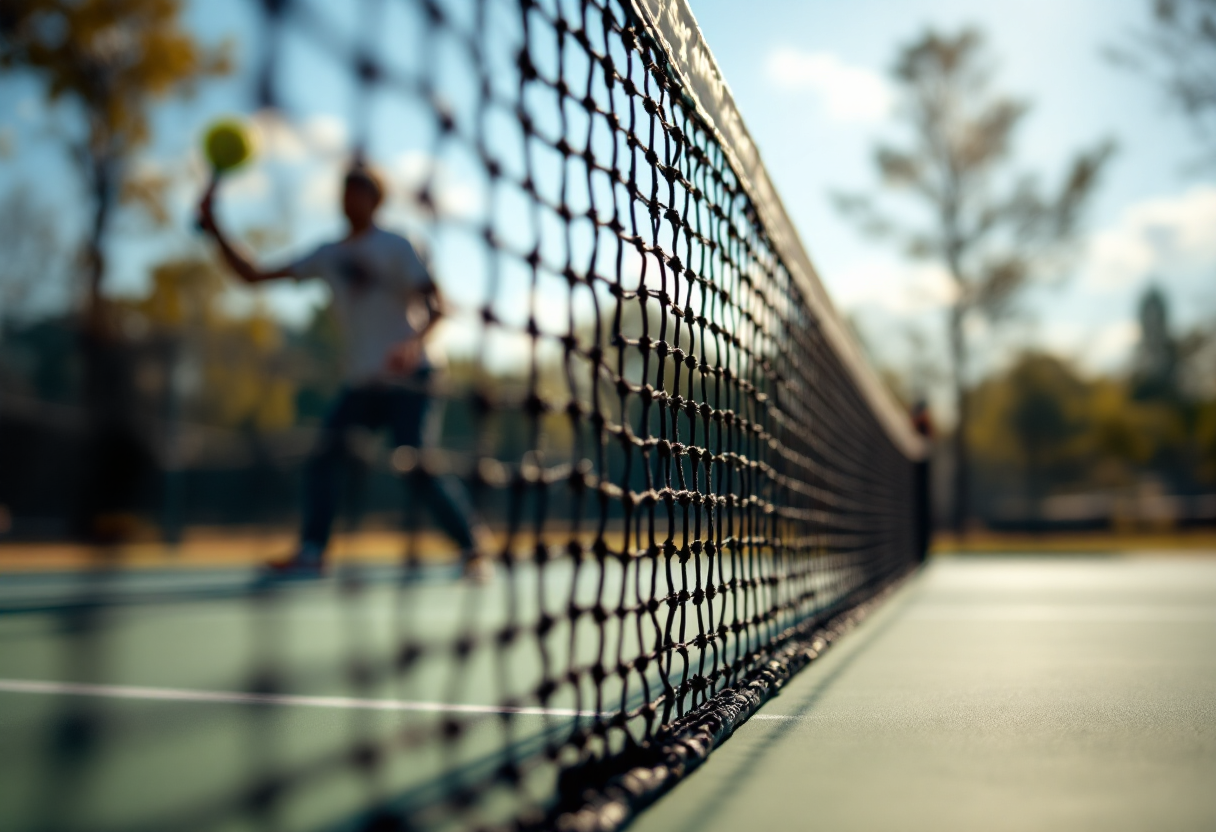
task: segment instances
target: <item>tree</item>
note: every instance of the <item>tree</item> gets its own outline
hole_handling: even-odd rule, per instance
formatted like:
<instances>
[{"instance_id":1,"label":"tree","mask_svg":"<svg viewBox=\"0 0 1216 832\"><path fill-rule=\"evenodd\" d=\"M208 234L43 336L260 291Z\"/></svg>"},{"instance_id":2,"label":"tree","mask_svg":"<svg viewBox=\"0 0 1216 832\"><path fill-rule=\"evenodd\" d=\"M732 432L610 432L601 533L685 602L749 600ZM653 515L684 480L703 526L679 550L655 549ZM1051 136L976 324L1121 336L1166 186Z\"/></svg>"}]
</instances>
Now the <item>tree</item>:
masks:
<instances>
[{"instance_id":1,"label":"tree","mask_svg":"<svg viewBox=\"0 0 1216 832\"><path fill-rule=\"evenodd\" d=\"M1082 412L1087 390L1072 368L1054 356L1030 354L1023 357L1009 372L1007 378L1013 394L1013 403L1008 416L1025 470L1026 494L1029 500L1036 501L1043 497L1076 455L1071 446L1083 429Z\"/></svg>"},{"instance_id":2,"label":"tree","mask_svg":"<svg viewBox=\"0 0 1216 832\"><path fill-rule=\"evenodd\" d=\"M1137 398L1173 400L1177 392L1178 360L1178 345L1170 330L1167 301L1163 292L1154 286L1146 290L1141 300L1139 313L1141 336L1135 350L1132 372L1133 391Z\"/></svg>"},{"instance_id":3,"label":"tree","mask_svg":"<svg viewBox=\"0 0 1216 832\"><path fill-rule=\"evenodd\" d=\"M1203 476L1202 448L1205 437L1201 430L1188 426L1188 414L1177 398L1170 400L1137 398L1132 380L1120 376L1088 378L1065 358L1029 351L1018 357L1009 367L984 378L971 393L972 411L969 438L979 499L989 510L1014 498L1025 505L1024 518L1032 518L1043 499L1053 495L1104 492L1108 495L1126 491L1154 479L1174 493L1187 493Z\"/></svg>"},{"instance_id":4,"label":"tree","mask_svg":"<svg viewBox=\"0 0 1216 832\"><path fill-rule=\"evenodd\" d=\"M92 215L84 248L85 315L80 341L83 361L83 397L89 418L85 468L76 527L90 537L110 539L123 535L124 522L118 522L135 503L149 467L148 439L134 412L135 393L131 359L103 306L102 284L106 270L104 243L114 204L124 194L147 203L147 194L129 187L126 165L150 137L149 113L157 101L191 92L200 80L229 71L227 48L207 49L182 27L182 0L6 0L0 8L0 68L30 72L44 80L48 102L70 101L78 108L83 124L68 146L80 168L91 202Z\"/></svg>"},{"instance_id":5,"label":"tree","mask_svg":"<svg viewBox=\"0 0 1216 832\"><path fill-rule=\"evenodd\" d=\"M181 27L181 0L6 0L0 13L0 67L29 71L45 79L48 101L71 100L80 107L85 125L78 138L71 140L71 153L80 166L94 206L85 250L87 318L95 335L101 328L101 291L105 268L103 241L115 200L125 187L124 162L149 139L149 110L156 101L191 91L198 81L230 70L227 48L206 49Z\"/></svg>"},{"instance_id":6,"label":"tree","mask_svg":"<svg viewBox=\"0 0 1216 832\"><path fill-rule=\"evenodd\" d=\"M1193 122L1200 134L1210 141L1216 138L1216 0L1150 0L1152 24L1130 47L1120 47L1112 51L1112 57L1118 62L1156 75L1168 95Z\"/></svg>"},{"instance_id":7,"label":"tree","mask_svg":"<svg viewBox=\"0 0 1216 832\"><path fill-rule=\"evenodd\" d=\"M247 426L262 432L285 429L295 423L296 368L287 353L282 331L263 305L258 304L249 314L235 315L225 310L222 299L230 283L220 265L211 258L188 256L165 261L152 268L152 290L143 300L119 302L119 309L138 320L137 330L146 331L148 340L160 342L167 366L159 383L163 389L173 384L172 375L181 373L181 364L190 365L197 378L185 414L210 424L231 427Z\"/></svg>"},{"instance_id":8,"label":"tree","mask_svg":"<svg viewBox=\"0 0 1216 832\"><path fill-rule=\"evenodd\" d=\"M967 28L954 36L929 31L900 51L892 72L901 96L900 117L909 135L903 145L881 144L875 150L875 162L884 187L910 195L927 215L927 224L901 225L866 195L839 195L838 206L871 234L892 239L911 257L939 261L949 273L955 286L955 298L948 308L948 337L957 425L953 435L954 469L952 526L961 534L968 516L967 391L969 347L965 325L973 316L995 321L1009 313L1018 294L1029 282L1051 273L1077 233L1079 218L1114 147L1107 141L1076 155L1059 187L1045 194L1034 176L1012 170L1011 156L1014 133L1029 109L1026 103L991 90L992 67L982 34Z\"/></svg>"}]
</instances>

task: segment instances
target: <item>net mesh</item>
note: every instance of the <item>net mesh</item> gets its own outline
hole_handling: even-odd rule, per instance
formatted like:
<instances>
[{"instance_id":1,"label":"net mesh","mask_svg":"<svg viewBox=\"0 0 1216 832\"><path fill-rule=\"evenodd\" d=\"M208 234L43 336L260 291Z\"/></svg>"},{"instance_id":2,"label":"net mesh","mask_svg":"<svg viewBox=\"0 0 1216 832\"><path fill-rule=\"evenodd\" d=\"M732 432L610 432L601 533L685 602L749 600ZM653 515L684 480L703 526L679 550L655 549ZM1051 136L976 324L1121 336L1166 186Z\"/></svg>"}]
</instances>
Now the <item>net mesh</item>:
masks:
<instances>
[{"instance_id":1,"label":"net mesh","mask_svg":"<svg viewBox=\"0 0 1216 832\"><path fill-rule=\"evenodd\" d=\"M401 191L450 308L442 343L448 368L431 376L426 392L442 418L432 441L367 457L404 480L411 523L398 568L342 565L322 582L254 586L239 598L190 586L197 619L156 619L166 661L127 690L130 699L154 698L163 678L181 700L213 698L215 747L198 753L207 777L185 774L155 798L90 804L87 828L613 828L664 789L699 758L690 737L711 748L801 664L818 654L857 610L918 560L913 465L825 329L825 321L767 226L732 155L673 65L649 14L620 0L368 0L342 8L299 0L265 0L252 46L257 103L298 124L318 108L342 110L354 133L349 146L374 162L408 152L413 171ZM105 661L149 637L137 622L171 601L175 587L164 583L133 592L101 562L53 607L71 637L63 660L78 687L116 682ZM170 711L144 721L83 696L57 705L47 779L60 794L85 795L140 747L199 730ZM445 484L465 491L486 529L493 575L478 583L440 574L442 541L419 495ZM58 800L46 827L70 826L71 801Z\"/></svg>"}]
</instances>

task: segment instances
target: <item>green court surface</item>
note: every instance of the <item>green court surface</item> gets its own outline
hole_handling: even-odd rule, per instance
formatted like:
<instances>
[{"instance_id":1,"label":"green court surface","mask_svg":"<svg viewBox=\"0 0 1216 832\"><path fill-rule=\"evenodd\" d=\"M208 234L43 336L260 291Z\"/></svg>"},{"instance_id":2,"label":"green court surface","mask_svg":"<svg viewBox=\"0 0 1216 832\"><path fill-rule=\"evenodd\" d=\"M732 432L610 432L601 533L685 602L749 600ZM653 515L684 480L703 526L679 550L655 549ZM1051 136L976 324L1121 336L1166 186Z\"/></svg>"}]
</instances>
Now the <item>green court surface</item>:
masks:
<instances>
[{"instance_id":1,"label":"green court surface","mask_svg":"<svg viewBox=\"0 0 1216 832\"><path fill-rule=\"evenodd\" d=\"M542 670L536 643L503 649L488 638L507 618L503 575L481 586L461 579L451 570L431 569L404 583L391 569L364 569L357 584L334 578L278 585L271 592L257 592L250 570L142 571L7 576L0 595L0 829L152 829L342 829L365 809L389 800L424 806L458 783L452 772L484 778L486 767L500 765L504 747L533 753L546 736L596 712L597 704L568 689L543 708L523 704L504 719L502 696L534 690ZM518 569L514 594L531 617L584 582L570 569L553 568L541 585L527 567ZM566 661L586 661L598 640L567 627L555 629L548 645ZM553 789L553 771L540 767L522 789L542 796ZM393 672L402 644L417 647L407 673ZM505 789L494 808L511 815L520 795ZM380 766L359 765L358 750L379 747ZM446 722L461 719L460 739L442 742ZM273 784L273 811L258 807L259 790ZM468 644L463 661L454 658L460 640Z\"/></svg>"},{"instance_id":2,"label":"green court surface","mask_svg":"<svg viewBox=\"0 0 1216 832\"><path fill-rule=\"evenodd\" d=\"M1078 830L1143 832L1216 830L1216 558L1184 558L939 558L747 722L695 773L639 818L634 832L696 832L755 829L828 831Z\"/></svg>"},{"instance_id":3,"label":"green court surface","mask_svg":"<svg viewBox=\"0 0 1216 832\"><path fill-rule=\"evenodd\" d=\"M546 672L536 643L503 652L489 637L511 613L504 605L513 593L521 626L573 593L585 604L601 590L576 571L551 566L543 582L521 567L508 594L502 573L479 587L436 568L408 585L374 569L355 585L332 579L254 593L248 571L226 570L6 575L0 589L0 830L344 830L371 804L426 806L463 781L482 782L507 748L533 757L548 735L641 693L606 687L612 703L566 691L541 710L532 701L505 718L502 694L526 697ZM939 558L793 681L690 776L634 822L637 830L768 829L865 830L1208 830L1216 828L1216 578L1216 558ZM515 787L490 794L485 821L508 818L528 796L539 802L554 789L554 767L539 764ZM555 628L545 643L554 668L586 663L601 647L590 622L586 631ZM407 674L388 672L402 643L423 646ZM389 749L377 767L360 764L357 751L372 746ZM453 717L464 722L458 741L438 741ZM457 828L469 818L439 815L429 827ZM469 645L464 661L452 659L461 641ZM607 581L608 598L620 587L618 574Z\"/></svg>"},{"instance_id":4,"label":"green court surface","mask_svg":"<svg viewBox=\"0 0 1216 832\"><path fill-rule=\"evenodd\" d=\"M640 643L653 643L659 630L649 614L610 618L600 627L589 614L572 621L566 605L635 601L655 578L609 563L601 571L566 560L549 563L543 572L520 563L480 584L459 578L456 568L428 567L409 573L372 565L321 580L260 586L250 570L127 569L6 575L0 586L0 829L145 830L344 829L359 822L368 808L386 804L406 809L436 830L507 820L525 806L544 805L556 787L557 763L541 754L548 738L567 739L574 723L650 701L663 690L652 669L645 690L638 678L559 685L542 709L534 693L550 678L565 679L567 670L637 654ZM453 792L490 783L473 817L451 812ZM848 584L847 570L824 571L816 595L826 604ZM494 775L508 759L527 761L518 784L498 782ZM673 678L702 668L698 650L671 666ZM498 639L507 623L526 636L504 645ZM540 636L542 614L555 623Z\"/></svg>"}]
</instances>

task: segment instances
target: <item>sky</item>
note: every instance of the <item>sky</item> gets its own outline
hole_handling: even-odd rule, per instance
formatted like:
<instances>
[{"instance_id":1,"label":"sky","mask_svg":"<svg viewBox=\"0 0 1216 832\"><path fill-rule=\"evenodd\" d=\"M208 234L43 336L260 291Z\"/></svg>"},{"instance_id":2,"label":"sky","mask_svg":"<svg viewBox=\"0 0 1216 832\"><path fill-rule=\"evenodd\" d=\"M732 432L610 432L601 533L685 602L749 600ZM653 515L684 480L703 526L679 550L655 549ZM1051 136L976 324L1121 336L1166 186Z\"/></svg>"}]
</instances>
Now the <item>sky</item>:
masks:
<instances>
[{"instance_id":1,"label":"sky","mask_svg":"<svg viewBox=\"0 0 1216 832\"><path fill-rule=\"evenodd\" d=\"M852 319L876 359L900 372L918 362L942 365L943 305L951 295L947 276L931 263L912 263L862 233L833 208L832 192L871 190L876 182L871 153L876 140L899 138L894 108L898 96L887 72L899 48L931 26L950 33L970 24L984 30L998 69L994 85L1033 104L1016 140L1016 163L1049 184L1058 181L1075 153L1110 137L1119 147L1085 220L1083 237L1068 267L1024 296L1019 315L995 328L976 321L969 332L977 349L976 374L992 370L1030 346L1066 355L1090 373L1124 370L1138 334L1135 314L1138 297L1152 280L1166 291L1178 330L1216 321L1216 168L1197 165L1203 147L1151 78L1112 64L1104 51L1127 42L1149 22L1147 0L898 0L769 0L741 6L727 0L690 0L695 13L791 217L839 309ZM289 121L259 120L264 144L257 164L227 183L222 209L234 225L247 228L268 212L291 219L289 231L266 255L286 258L342 228L335 206L337 174L352 144L348 77L302 46L287 50ZM206 176L196 146L201 127L219 114L252 110L248 62L236 77L204 85L194 98L157 108L154 141L136 165L176 175L171 226L154 230L131 211L120 217L110 243L109 290L122 296L147 292L149 267L166 257L199 250L204 244L190 226L191 206ZM0 146L9 148L0 165L0 194L24 187L53 217L64 244L83 230L87 203L59 138L73 130L73 114L63 106L46 110L33 79L9 76L0 85ZM416 183L431 161L417 115L384 106L371 151L403 188ZM197 0L186 7L189 24L207 43L234 37L239 61L259 31L252 4L241 0ZM263 302L289 324L301 325L326 298L321 287L282 286L257 296L234 291L233 307ZM478 190L469 159L445 158L437 168L442 209L452 217L476 209ZM385 22L404 64L428 53L409 19ZM425 236L418 214L402 201L390 205L390 221ZM339 38L355 31L342 12L360 5L325 4ZM436 61L450 61L448 75L459 82L460 64L434 44ZM40 301L48 307L63 301L50 286ZM936 389L934 403L946 408L944 391Z\"/></svg>"},{"instance_id":2,"label":"sky","mask_svg":"<svg viewBox=\"0 0 1216 832\"><path fill-rule=\"evenodd\" d=\"M910 327L939 350L944 326L940 311L950 287L939 268L909 262L860 232L833 208L832 192L865 191L877 181L871 156L875 142L900 138L893 111L896 95L888 71L899 48L931 27L950 34L970 25L983 30L998 67L993 86L1032 103L1014 145L1017 166L1057 183L1073 154L1109 136L1119 148L1093 201L1076 254L1067 269L1025 295L1018 318L995 329L978 328L972 333L980 351L978 372L998 366L1029 346L1069 356L1090 372L1116 372L1126 367L1138 330L1135 313L1139 296L1151 280L1166 291L1178 329L1216 322L1216 170L1198 164L1202 149L1192 129L1149 77L1114 64L1106 54L1147 28L1149 4L1140 0L1025 0L977 3L954 0L859 0L845 4L823 0L773 0L749 4L746 15L728 0L692 0L693 9L790 214L838 307L854 318L872 351L897 367L916 346L906 333Z\"/></svg>"}]
</instances>

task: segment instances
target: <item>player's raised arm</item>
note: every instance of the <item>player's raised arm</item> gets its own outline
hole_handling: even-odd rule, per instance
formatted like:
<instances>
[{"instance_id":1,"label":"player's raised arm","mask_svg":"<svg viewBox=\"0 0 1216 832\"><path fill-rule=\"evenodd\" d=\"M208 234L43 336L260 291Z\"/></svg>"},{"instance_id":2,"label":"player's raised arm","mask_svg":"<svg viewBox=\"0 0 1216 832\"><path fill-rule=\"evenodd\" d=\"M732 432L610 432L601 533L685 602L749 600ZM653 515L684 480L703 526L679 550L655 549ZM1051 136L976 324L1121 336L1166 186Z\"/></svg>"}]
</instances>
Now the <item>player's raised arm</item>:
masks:
<instances>
[{"instance_id":1,"label":"player's raised arm","mask_svg":"<svg viewBox=\"0 0 1216 832\"><path fill-rule=\"evenodd\" d=\"M200 202L198 211L199 223L203 230L210 234L217 244L226 263L233 272L245 282L253 284L269 280L293 276L290 268L281 268L273 270L262 270L234 245L219 225L214 213L214 199L218 179L213 179Z\"/></svg>"}]
</instances>

